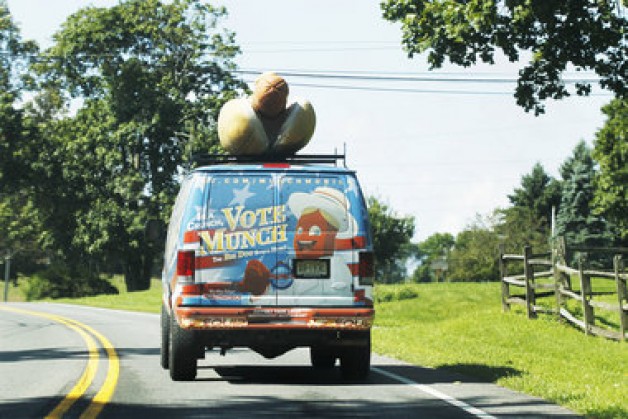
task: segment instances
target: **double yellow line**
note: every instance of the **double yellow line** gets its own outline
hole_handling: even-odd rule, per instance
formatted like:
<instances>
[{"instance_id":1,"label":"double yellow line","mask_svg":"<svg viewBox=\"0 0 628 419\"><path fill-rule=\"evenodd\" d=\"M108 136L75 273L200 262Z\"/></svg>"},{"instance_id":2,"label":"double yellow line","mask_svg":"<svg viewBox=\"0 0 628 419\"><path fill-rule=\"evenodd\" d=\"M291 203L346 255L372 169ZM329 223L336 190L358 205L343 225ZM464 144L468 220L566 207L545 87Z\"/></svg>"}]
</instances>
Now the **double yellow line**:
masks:
<instances>
[{"instance_id":1,"label":"double yellow line","mask_svg":"<svg viewBox=\"0 0 628 419\"><path fill-rule=\"evenodd\" d=\"M46 417L51 419L63 417L75 402L79 400L92 383L98 369L99 354L97 345L92 336L96 337L108 355L108 370L103 384L86 409L81 415L80 419L92 419L97 417L105 406L112 398L119 376L119 358L113 346L107 338L89 326L72 319L46 313L5 306L0 306L1 310L44 318L62 324L79 334L87 345L89 357L86 367L75 385L64 398Z\"/></svg>"}]
</instances>

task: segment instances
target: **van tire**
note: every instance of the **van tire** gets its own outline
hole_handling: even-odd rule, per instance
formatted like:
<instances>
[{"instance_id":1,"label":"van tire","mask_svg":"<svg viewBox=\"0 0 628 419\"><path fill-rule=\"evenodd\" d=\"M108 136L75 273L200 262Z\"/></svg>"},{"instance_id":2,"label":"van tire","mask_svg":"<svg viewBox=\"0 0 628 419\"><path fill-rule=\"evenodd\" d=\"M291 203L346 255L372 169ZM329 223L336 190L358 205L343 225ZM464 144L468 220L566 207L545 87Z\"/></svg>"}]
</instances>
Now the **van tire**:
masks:
<instances>
[{"instance_id":1,"label":"van tire","mask_svg":"<svg viewBox=\"0 0 628 419\"><path fill-rule=\"evenodd\" d=\"M344 348L340 356L340 367L342 376L346 379L357 380L363 380L367 378L370 371L371 351L370 332L368 338L368 343L357 346L352 346Z\"/></svg>"},{"instance_id":2,"label":"van tire","mask_svg":"<svg viewBox=\"0 0 628 419\"><path fill-rule=\"evenodd\" d=\"M173 315L170 319L169 352L169 367L172 380L177 381L191 381L195 379L197 372L197 352L195 337L193 331L185 330L180 327Z\"/></svg>"},{"instance_id":3,"label":"van tire","mask_svg":"<svg viewBox=\"0 0 628 419\"><path fill-rule=\"evenodd\" d=\"M312 366L317 369L328 369L333 368L336 362L337 356L335 352L331 348L324 346L314 346L310 348L310 357Z\"/></svg>"},{"instance_id":4,"label":"van tire","mask_svg":"<svg viewBox=\"0 0 628 419\"><path fill-rule=\"evenodd\" d=\"M165 369L169 369L169 356L170 334L170 319L166 309L162 303L161 314L161 342L160 355L161 357L160 362L161 366Z\"/></svg>"}]
</instances>

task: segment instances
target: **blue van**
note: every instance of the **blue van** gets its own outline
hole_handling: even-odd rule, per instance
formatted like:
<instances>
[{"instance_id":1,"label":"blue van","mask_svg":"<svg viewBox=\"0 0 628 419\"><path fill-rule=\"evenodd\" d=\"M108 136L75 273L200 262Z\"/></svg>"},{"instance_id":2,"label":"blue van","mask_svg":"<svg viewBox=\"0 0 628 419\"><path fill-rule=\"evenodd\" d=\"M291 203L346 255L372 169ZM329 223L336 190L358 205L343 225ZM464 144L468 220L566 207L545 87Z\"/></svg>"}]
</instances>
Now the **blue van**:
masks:
<instances>
[{"instance_id":1,"label":"blue van","mask_svg":"<svg viewBox=\"0 0 628 419\"><path fill-rule=\"evenodd\" d=\"M161 365L169 370L172 380L192 380L196 377L197 359L203 358L206 349L220 349L222 354L232 347L247 347L267 358L273 358L297 347L309 347L313 368L332 368L339 358L341 371L345 377L359 379L367 377L370 367L371 342L370 331L373 321L373 247L366 205L354 172L337 164L345 159L343 155L312 156L308 155L258 162L250 158L227 156L208 156L208 161L188 174L183 182L174 206L168 229L162 278L163 285Z\"/></svg>"}]
</instances>

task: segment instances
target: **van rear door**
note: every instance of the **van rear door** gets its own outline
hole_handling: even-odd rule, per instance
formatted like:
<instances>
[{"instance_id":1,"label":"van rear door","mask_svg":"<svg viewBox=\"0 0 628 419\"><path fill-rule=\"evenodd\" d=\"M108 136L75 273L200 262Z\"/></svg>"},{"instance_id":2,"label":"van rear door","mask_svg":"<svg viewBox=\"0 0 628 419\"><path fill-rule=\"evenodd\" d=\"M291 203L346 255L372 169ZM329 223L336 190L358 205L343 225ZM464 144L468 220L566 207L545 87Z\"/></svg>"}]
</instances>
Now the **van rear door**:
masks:
<instances>
[{"instance_id":1,"label":"van rear door","mask_svg":"<svg viewBox=\"0 0 628 419\"><path fill-rule=\"evenodd\" d=\"M204 227L198 232L201 246L199 259L197 265L198 281L205 283L204 303L212 305L233 306L261 306L276 305L276 296L275 287L270 281L276 281L283 271L277 257L277 244L287 242L286 227L284 209L276 204L275 188L271 174L265 174L240 172L236 173L213 174L208 185L209 194Z\"/></svg>"},{"instance_id":2,"label":"van rear door","mask_svg":"<svg viewBox=\"0 0 628 419\"><path fill-rule=\"evenodd\" d=\"M352 240L358 233L357 221L353 214L352 202L348 194L348 175L342 174L310 172L284 174L279 176L278 202L285 206L287 229L287 244L278 246L279 259L286 260L290 267L291 279L284 287L278 287L277 296L278 306L346 306L353 305L354 275L351 268L356 265L357 259Z\"/></svg>"}]
</instances>

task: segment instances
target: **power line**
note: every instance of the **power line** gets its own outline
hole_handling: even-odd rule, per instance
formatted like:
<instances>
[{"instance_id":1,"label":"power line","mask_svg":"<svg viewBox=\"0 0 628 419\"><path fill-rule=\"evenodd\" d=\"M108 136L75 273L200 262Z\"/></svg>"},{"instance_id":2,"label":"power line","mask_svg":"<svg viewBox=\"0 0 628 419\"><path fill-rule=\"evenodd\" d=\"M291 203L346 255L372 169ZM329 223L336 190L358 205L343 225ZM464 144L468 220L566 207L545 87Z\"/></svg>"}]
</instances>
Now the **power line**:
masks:
<instances>
[{"instance_id":1,"label":"power line","mask_svg":"<svg viewBox=\"0 0 628 419\"><path fill-rule=\"evenodd\" d=\"M379 81L394 81L417 82L431 82L435 81L450 82L477 82L500 83L508 83L515 82L517 79L505 78L473 78L431 77L376 75L352 74L344 74L328 72L325 73L321 72L284 71L276 71L283 76L306 78L329 79L354 80ZM262 73L257 70L234 70L235 73L247 75L257 75Z\"/></svg>"},{"instance_id":2,"label":"power line","mask_svg":"<svg viewBox=\"0 0 628 419\"><path fill-rule=\"evenodd\" d=\"M246 71L255 74L260 74L266 71L272 71L280 74L293 73L326 74L352 75L391 76L406 76L411 77L424 76L428 77L443 76L464 76L474 78L480 76L484 78L492 78L484 76L491 76L501 78L508 78L513 72L479 71L464 70L464 72L458 71L444 71L440 70L420 71L397 71L375 70L344 70L324 69L320 70L314 69L307 69L307 70L291 68L277 69L266 69L242 68L237 71ZM562 73L569 76L579 76L591 74L593 76L595 72L589 71L566 71Z\"/></svg>"},{"instance_id":3,"label":"power line","mask_svg":"<svg viewBox=\"0 0 628 419\"><path fill-rule=\"evenodd\" d=\"M296 52L335 52L358 51L375 51L379 50L402 51L400 42L382 41L314 41L310 42L304 41L269 41L265 42L247 42L246 45L241 45L243 52L248 53L273 53ZM261 49L249 48L258 46L267 47Z\"/></svg>"},{"instance_id":4,"label":"power line","mask_svg":"<svg viewBox=\"0 0 628 419\"><path fill-rule=\"evenodd\" d=\"M496 84L517 83L517 78L477 77L450 77L434 76L430 77L418 76L413 76L373 75L361 74L357 72L349 72L345 74L338 72L327 71L323 72L302 71L294 70L288 70L284 71L275 71L283 76L305 78L328 79L353 80L370 81L391 81L414 82L437 82L460 83L492 83ZM595 83L600 81L594 77L589 79L567 79L562 81L567 84L584 83ZM246 69L244 70L233 70L234 73L246 75L259 75L265 71L254 69Z\"/></svg>"},{"instance_id":5,"label":"power line","mask_svg":"<svg viewBox=\"0 0 628 419\"><path fill-rule=\"evenodd\" d=\"M453 90L431 89L402 88L367 86L345 85L317 84L308 83L290 82L290 86L305 87L325 89L350 90L355 91L382 92L407 93L441 94L448 95L475 95L510 96L514 95L512 91L496 91L474 90ZM588 96L612 96L612 94L592 93ZM255 80L243 80L248 83L253 83Z\"/></svg>"},{"instance_id":6,"label":"power line","mask_svg":"<svg viewBox=\"0 0 628 419\"><path fill-rule=\"evenodd\" d=\"M400 43L392 41L370 40L327 40L303 41L281 40L271 40L267 41L249 41L245 43L248 45L315 45L337 45L341 44L354 45L395 45L399 46Z\"/></svg>"},{"instance_id":7,"label":"power line","mask_svg":"<svg viewBox=\"0 0 628 419\"><path fill-rule=\"evenodd\" d=\"M351 75L369 75L402 76L438 76L445 75L449 76L462 75L470 75L474 76L483 75L495 76L508 73L468 71L462 73L459 71L398 71L372 70L341 70L327 69L321 70L311 69L305 70L292 68L288 69L273 69L272 71L280 74L291 73L302 73L304 72L312 74L328 74ZM267 70L244 68L239 69L239 71L246 71L255 74L271 70Z\"/></svg>"},{"instance_id":8,"label":"power line","mask_svg":"<svg viewBox=\"0 0 628 419\"><path fill-rule=\"evenodd\" d=\"M422 75L418 76L414 73L405 72L379 72L354 70L350 71L326 70L310 70L287 69L274 71L284 76L305 78L351 80L386 82L435 82L458 83L476 83L505 84L516 83L518 79L513 77L495 77L494 73L489 77L477 77L477 73L465 74L452 72L448 73L417 73ZM111 53L58 55L44 54L22 54L21 57L34 59L34 61L61 60L71 57L78 58L108 58L119 57L120 54ZM568 78L561 81L566 84L587 83L598 83L600 78ZM245 75L259 75L268 70L254 69L230 70L234 73ZM16 55L5 51L0 51L0 56L14 56ZM204 53L208 56L221 55L217 53ZM151 53L142 54L143 57L152 57ZM449 77L449 75L460 75L456 77ZM186 55L174 53L169 55Z\"/></svg>"},{"instance_id":9,"label":"power line","mask_svg":"<svg viewBox=\"0 0 628 419\"><path fill-rule=\"evenodd\" d=\"M438 94L469 95L512 95L512 92L485 91L457 90L427 89L405 88L391 88L385 87L365 86L331 85L307 83L298 83L290 82L291 86L305 87L329 89L348 90L379 92L417 93Z\"/></svg>"},{"instance_id":10,"label":"power line","mask_svg":"<svg viewBox=\"0 0 628 419\"><path fill-rule=\"evenodd\" d=\"M355 47L317 48L292 48L270 49L263 49L259 50L251 49L242 49L246 54L266 53L309 52L337 52L360 51L401 51L399 46L381 46L377 47L372 46L368 47Z\"/></svg>"}]
</instances>

